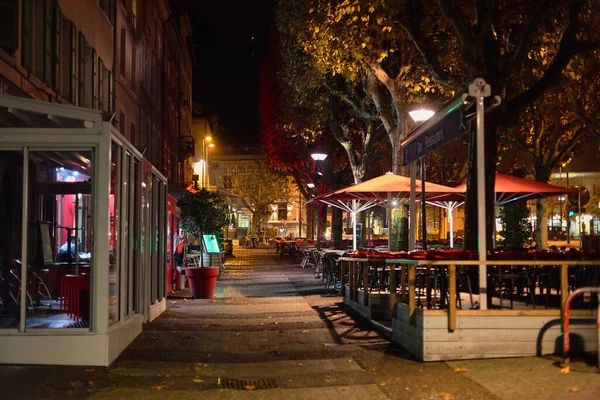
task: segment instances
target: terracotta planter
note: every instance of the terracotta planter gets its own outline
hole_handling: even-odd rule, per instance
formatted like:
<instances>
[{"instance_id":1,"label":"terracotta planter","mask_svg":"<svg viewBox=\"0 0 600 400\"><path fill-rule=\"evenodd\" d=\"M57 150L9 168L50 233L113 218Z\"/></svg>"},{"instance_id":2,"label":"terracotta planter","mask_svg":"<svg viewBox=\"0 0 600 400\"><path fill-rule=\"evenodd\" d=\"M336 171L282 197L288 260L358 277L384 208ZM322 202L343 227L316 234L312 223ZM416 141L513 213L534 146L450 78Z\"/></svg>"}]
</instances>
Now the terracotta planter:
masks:
<instances>
[{"instance_id":1,"label":"terracotta planter","mask_svg":"<svg viewBox=\"0 0 600 400\"><path fill-rule=\"evenodd\" d=\"M185 272L188 279L188 282L192 296L198 299L208 299L213 297L216 284L220 271L220 267L188 267Z\"/></svg>"}]
</instances>

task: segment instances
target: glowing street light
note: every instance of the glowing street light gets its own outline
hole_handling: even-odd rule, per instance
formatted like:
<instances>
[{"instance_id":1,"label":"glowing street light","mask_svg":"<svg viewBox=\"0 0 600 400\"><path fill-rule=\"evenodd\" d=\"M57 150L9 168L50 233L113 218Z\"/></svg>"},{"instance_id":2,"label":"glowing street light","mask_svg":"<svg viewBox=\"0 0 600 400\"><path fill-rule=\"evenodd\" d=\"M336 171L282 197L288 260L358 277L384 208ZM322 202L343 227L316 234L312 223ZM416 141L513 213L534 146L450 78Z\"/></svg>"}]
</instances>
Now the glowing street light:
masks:
<instances>
[{"instance_id":1,"label":"glowing street light","mask_svg":"<svg viewBox=\"0 0 600 400\"><path fill-rule=\"evenodd\" d=\"M426 213L425 190L425 169L424 158L420 158L420 163L421 193L422 233L422 249L427 250L426 227ZM415 181L416 177L416 173L415 168L411 166L411 181L410 208L410 224L411 234L410 241L411 245L415 242L416 234L416 207L415 205L416 189ZM409 114L415 123L423 123L432 117L435 113L434 111L427 109L418 109L416 110L409 111Z\"/></svg>"},{"instance_id":2,"label":"glowing street light","mask_svg":"<svg viewBox=\"0 0 600 400\"><path fill-rule=\"evenodd\" d=\"M435 113L434 111L426 109L416 109L418 110L409 111L409 114L413 120L413 121L417 123L426 121L432 117Z\"/></svg>"},{"instance_id":3,"label":"glowing street light","mask_svg":"<svg viewBox=\"0 0 600 400\"><path fill-rule=\"evenodd\" d=\"M320 180L323 174L319 170L319 164L327 158L327 153L315 152L311 154L311 158L317 163L317 180ZM317 249L320 249L321 231L321 204L317 204ZM319 181L318 192L318 196L322 195L320 192L321 186Z\"/></svg>"}]
</instances>

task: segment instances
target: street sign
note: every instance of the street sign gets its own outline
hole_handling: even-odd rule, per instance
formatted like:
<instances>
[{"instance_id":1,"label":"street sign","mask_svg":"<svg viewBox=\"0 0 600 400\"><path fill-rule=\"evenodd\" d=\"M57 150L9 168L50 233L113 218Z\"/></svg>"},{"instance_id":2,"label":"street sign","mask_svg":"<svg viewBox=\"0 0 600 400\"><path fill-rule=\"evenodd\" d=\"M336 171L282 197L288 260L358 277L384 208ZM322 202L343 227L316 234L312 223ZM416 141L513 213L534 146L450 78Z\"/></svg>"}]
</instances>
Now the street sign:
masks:
<instances>
[{"instance_id":1,"label":"street sign","mask_svg":"<svg viewBox=\"0 0 600 400\"><path fill-rule=\"evenodd\" d=\"M414 135L409 136L403 146L404 157L403 162L403 167L413 162L464 133L466 129L464 118L464 106L462 104L447 111L447 114L429 128L419 134L415 129ZM411 140L411 136L415 138Z\"/></svg>"}]
</instances>

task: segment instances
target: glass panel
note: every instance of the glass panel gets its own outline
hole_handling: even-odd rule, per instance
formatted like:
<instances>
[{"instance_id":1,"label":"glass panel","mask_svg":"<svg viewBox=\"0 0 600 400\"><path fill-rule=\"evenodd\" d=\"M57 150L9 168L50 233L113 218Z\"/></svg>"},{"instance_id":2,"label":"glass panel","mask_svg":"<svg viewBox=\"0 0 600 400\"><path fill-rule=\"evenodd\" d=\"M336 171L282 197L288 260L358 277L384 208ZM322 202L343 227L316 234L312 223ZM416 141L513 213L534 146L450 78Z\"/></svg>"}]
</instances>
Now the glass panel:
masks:
<instances>
[{"instance_id":1,"label":"glass panel","mask_svg":"<svg viewBox=\"0 0 600 400\"><path fill-rule=\"evenodd\" d=\"M120 269L118 244L120 231L120 192L121 182L120 178L121 160L121 148L117 143L113 142L111 148L111 173L109 203L110 228L109 231L109 324L113 324L119 320L119 293L120 289L119 285L120 281L119 277Z\"/></svg>"},{"instance_id":2,"label":"glass panel","mask_svg":"<svg viewBox=\"0 0 600 400\"><path fill-rule=\"evenodd\" d=\"M132 188L133 206L131 214L132 219L131 228L133 232L132 245L131 266L128 270L129 274L128 281L129 285L128 296L128 312L131 313L138 311L138 301L137 297L139 292L137 283L139 274L140 262L140 240L141 196L140 192L141 186L140 164L139 160L134 159L132 171Z\"/></svg>"},{"instance_id":3,"label":"glass panel","mask_svg":"<svg viewBox=\"0 0 600 400\"><path fill-rule=\"evenodd\" d=\"M158 260L159 250L158 246L159 238L159 207L158 194L160 189L158 179L152 174L152 184L151 227L151 258L152 262L151 277L151 304L155 303L158 296L157 287L158 289Z\"/></svg>"},{"instance_id":4,"label":"glass panel","mask_svg":"<svg viewBox=\"0 0 600 400\"><path fill-rule=\"evenodd\" d=\"M161 263L161 267L159 283L159 299L163 300L166 296L166 285L167 263L166 265L167 257L167 240L168 236L167 231L167 211L168 207L167 194L167 188L165 182L161 182L161 252L160 257Z\"/></svg>"},{"instance_id":5,"label":"glass panel","mask_svg":"<svg viewBox=\"0 0 600 400\"><path fill-rule=\"evenodd\" d=\"M27 275L27 288L31 303L27 310L26 329L43 328L89 328L91 299L90 294L90 276L92 269L92 186L93 188L92 151L36 151L32 150L29 154L28 258Z\"/></svg>"},{"instance_id":6,"label":"glass panel","mask_svg":"<svg viewBox=\"0 0 600 400\"><path fill-rule=\"evenodd\" d=\"M129 231L130 223L130 189L131 183L129 178L131 155L127 152L125 152L122 168L122 184L121 188L122 192L121 225L121 234L120 238L121 246L121 279L122 297L120 303L121 311L122 315L128 315L128 302L127 304L129 284L128 283L128 271L130 267L129 257L130 251L129 239L130 239Z\"/></svg>"},{"instance_id":7,"label":"glass panel","mask_svg":"<svg viewBox=\"0 0 600 400\"><path fill-rule=\"evenodd\" d=\"M23 156L21 151L0 151L0 329L19 329L21 287L20 283L22 279L21 274L21 230L22 224Z\"/></svg>"}]
</instances>

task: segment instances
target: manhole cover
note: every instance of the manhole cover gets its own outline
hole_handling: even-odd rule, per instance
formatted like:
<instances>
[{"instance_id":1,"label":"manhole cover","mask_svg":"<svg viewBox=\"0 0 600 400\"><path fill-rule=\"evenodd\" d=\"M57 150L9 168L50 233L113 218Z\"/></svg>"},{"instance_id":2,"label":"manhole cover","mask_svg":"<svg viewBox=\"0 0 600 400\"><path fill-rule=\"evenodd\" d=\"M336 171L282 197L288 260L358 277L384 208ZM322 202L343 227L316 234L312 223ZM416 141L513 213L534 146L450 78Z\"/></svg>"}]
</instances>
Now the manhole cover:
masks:
<instances>
[{"instance_id":1,"label":"manhole cover","mask_svg":"<svg viewBox=\"0 0 600 400\"><path fill-rule=\"evenodd\" d=\"M271 378L254 380L243 380L231 378L218 378L218 387L226 389L249 390L269 389L278 388L277 380L275 378Z\"/></svg>"}]
</instances>

